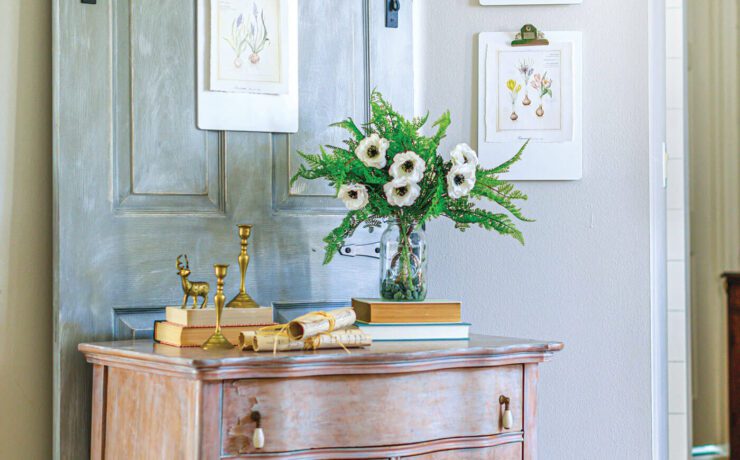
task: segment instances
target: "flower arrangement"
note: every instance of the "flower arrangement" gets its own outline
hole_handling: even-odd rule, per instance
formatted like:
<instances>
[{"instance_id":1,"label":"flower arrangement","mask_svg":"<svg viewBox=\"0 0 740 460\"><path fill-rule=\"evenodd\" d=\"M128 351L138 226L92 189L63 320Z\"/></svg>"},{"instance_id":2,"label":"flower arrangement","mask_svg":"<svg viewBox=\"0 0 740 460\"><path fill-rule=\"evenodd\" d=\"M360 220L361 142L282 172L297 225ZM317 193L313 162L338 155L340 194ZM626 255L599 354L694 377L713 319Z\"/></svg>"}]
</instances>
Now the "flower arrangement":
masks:
<instances>
[{"instance_id":1,"label":"flower arrangement","mask_svg":"<svg viewBox=\"0 0 740 460\"><path fill-rule=\"evenodd\" d=\"M511 217L528 222L513 201L527 199L526 195L515 189L513 185L498 178L498 174L506 172L521 156L526 144L509 160L494 168L486 169L480 165L475 151L465 144L457 144L446 161L437 151L450 123L450 113L446 112L432 124L437 131L429 137L419 133L430 115L409 120L396 112L380 93L374 91L371 96L371 120L361 128L350 118L332 125L343 128L351 134L343 146L320 147L321 154L298 153L305 160L291 180L291 185L298 179L325 179L333 186L348 210L342 222L325 237L326 248L324 263L329 263L348 237L362 224L368 227L380 227L385 222L393 222L399 229L399 237L391 259L394 277L382 280L381 293L388 298L422 300L426 290L421 267L422 258L413 251L411 234L431 219L445 217L453 221L457 229L464 230L474 225L513 237L523 244L523 237ZM493 212L475 206L476 199L485 199L495 202L509 213Z\"/></svg>"}]
</instances>

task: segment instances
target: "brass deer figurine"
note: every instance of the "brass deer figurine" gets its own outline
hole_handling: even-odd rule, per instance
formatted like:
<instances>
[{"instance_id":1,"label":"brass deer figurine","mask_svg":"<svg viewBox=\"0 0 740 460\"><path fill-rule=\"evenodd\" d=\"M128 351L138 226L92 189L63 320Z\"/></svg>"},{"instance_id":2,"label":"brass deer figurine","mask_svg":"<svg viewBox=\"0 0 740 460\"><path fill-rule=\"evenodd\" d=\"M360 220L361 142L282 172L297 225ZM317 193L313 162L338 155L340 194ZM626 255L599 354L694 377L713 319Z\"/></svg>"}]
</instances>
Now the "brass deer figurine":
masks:
<instances>
[{"instance_id":1,"label":"brass deer figurine","mask_svg":"<svg viewBox=\"0 0 740 460\"><path fill-rule=\"evenodd\" d=\"M188 298L188 297L192 296L193 300L193 308L197 308L197 298L202 296L203 300L200 306L201 309L206 307L210 287L207 282L192 282L188 280L188 276L192 273L189 269L189 263L187 255L183 255L177 256L177 263L178 273L181 278L184 295L181 308L185 310ZM183 256L185 257L185 266L183 267L181 260Z\"/></svg>"}]
</instances>

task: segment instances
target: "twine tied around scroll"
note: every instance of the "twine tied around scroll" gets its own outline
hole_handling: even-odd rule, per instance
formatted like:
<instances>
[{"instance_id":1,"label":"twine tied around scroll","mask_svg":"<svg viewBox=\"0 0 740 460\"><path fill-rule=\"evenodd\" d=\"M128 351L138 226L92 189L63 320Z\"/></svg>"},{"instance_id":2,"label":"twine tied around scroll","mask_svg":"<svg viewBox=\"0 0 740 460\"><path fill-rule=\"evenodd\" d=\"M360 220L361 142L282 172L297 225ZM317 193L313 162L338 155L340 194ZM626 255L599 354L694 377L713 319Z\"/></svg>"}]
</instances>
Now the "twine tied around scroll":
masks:
<instances>
[{"instance_id":1,"label":"twine tied around scroll","mask_svg":"<svg viewBox=\"0 0 740 460\"><path fill-rule=\"evenodd\" d=\"M344 308L335 310L310 312L298 317L286 324L267 326L259 329L253 333L253 349L258 350L256 344L262 339L272 340L273 355L277 353L278 349L287 344L287 349L294 349L315 350L328 344L321 339L328 338L331 343L337 345L351 354L343 340L337 334L344 331L353 325L356 319L355 311L351 308ZM357 333L362 334L358 330L353 338L352 346L364 346L369 345L370 338L365 336L358 339Z\"/></svg>"},{"instance_id":2,"label":"twine tied around scroll","mask_svg":"<svg viewBox=\"0 0 740 460\"><path fill-rule=\"evenodd\" d=\"M305 339L304 350L312 350L314 351L318 349L321 343L321 337L325 336L332 338L331 331L326 331L328 332L323 332L316 336ZM350 350L340 341L335 341L334 343L338 344L347 354L351 354Z\"/></svg>"}]
</instances>

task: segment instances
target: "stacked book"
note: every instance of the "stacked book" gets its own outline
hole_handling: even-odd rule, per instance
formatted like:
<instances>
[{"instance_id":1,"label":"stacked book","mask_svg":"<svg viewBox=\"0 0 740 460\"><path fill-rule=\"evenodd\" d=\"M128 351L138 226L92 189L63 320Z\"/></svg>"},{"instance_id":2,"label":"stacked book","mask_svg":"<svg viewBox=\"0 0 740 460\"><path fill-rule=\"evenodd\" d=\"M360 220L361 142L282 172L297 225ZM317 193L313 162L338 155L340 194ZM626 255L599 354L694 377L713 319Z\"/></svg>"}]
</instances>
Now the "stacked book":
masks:
<instances>
[{"instance_id":1,"label":"stacked book","mask_svg":"<svg viewBox=\"0 0 740 460\"><path fill-rule=\"evenodd\" d=\"M214 332L216 321L216 312L214 307L202 309L185 309L171 306L166 308L165 320L156 321L154 325L154 338L155 342L178 347L200 347L210 336ZM253 331L265 326L273 325L273 307L259 307L257 308L225 308L222 313L221 328L223 335L233 344L238 344L240 332Z\"/></svg>"},{"instance_id":2,"label":"stacked book","mask_svg":"<svg viewBox=\"0 0 740 460\"><path fill-rule=\"evenodd\" d=\"M443 340L468 340L470 323L461 322L461 302L446 300L429 300L418 302L409 302L391 301L380 299L352 299L352 306L356 313L357 319L356 325L364 332L370 335L373 341Z\"/></svg>"}]
</instances>

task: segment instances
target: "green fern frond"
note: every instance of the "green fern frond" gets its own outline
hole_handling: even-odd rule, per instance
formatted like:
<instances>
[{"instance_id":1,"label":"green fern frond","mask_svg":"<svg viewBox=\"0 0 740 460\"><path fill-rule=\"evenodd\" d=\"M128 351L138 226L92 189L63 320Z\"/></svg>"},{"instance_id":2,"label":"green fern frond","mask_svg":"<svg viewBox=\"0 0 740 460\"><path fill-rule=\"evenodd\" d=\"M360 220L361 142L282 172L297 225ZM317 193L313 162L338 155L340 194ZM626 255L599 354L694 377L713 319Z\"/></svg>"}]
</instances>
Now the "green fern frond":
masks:
<instances>
[{"instance_id":1,"label":"green fern frond","mask_svg":"<svg viewBox=\"0 0 740 460\"><path fill-rule=\"evenodd\" d=\"M351 117L350 117L345 120L331 124L330 127L339 127L343 128L353 135L358 142L366 137L362 131L359 128Z\"/></svg>"},{"instance_id":2,"label":"green fern frond","mask_svg":"<svg viewBox=\"0 0 740 460\"><path fill-rule=\"evenodd\" d=\"M510 159L490 170L492 173L496 174L508 172L510 167L521 159L521 157L530 140L528 139L522 146L514 156Z\"/></svg>"}]
</instances>

